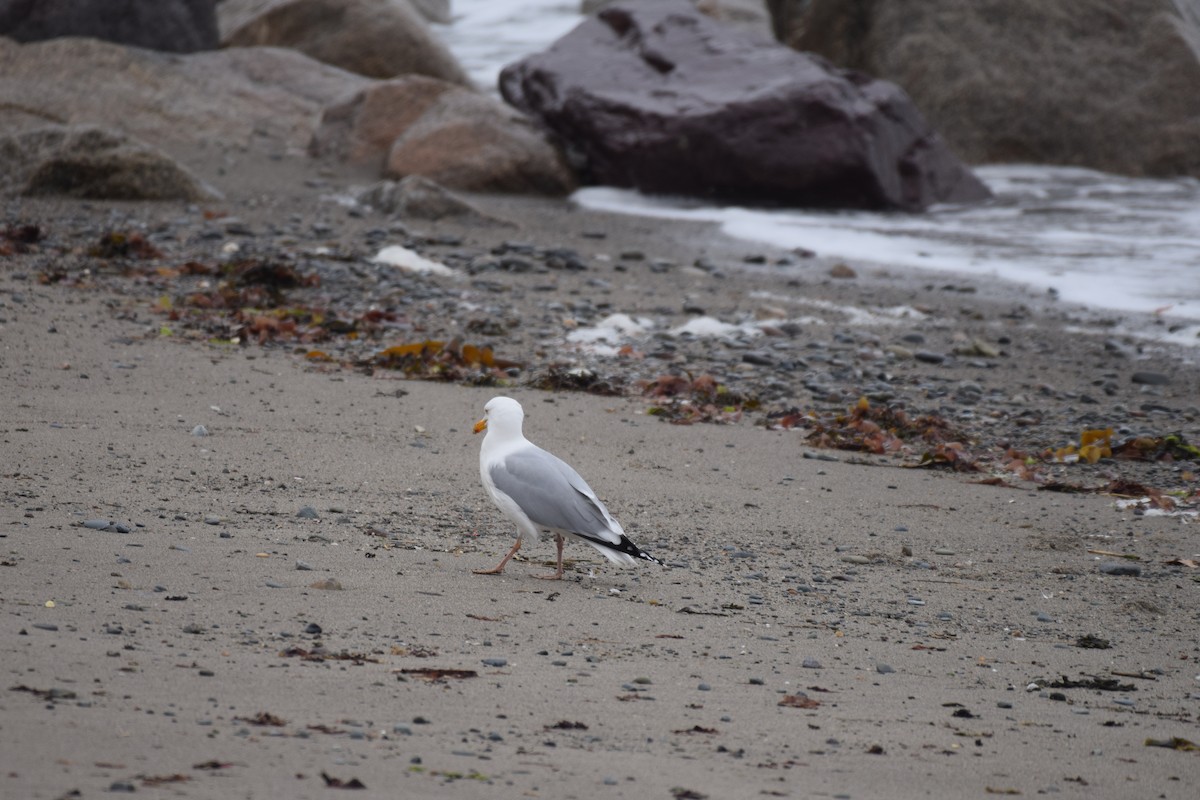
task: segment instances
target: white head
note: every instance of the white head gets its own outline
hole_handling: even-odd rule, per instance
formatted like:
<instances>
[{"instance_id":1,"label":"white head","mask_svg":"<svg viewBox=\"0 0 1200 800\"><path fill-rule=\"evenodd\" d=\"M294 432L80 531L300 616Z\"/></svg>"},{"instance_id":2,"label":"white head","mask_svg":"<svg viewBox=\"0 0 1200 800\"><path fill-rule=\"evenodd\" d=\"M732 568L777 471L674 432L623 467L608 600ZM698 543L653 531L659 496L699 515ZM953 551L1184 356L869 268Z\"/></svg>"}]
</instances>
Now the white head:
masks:
<instances>
[{"instance_id":1,"label":"white head","mask_svg":"<svg viewBox=\"0 0 1200 800\"><path fill-rule=\"evenodd\" d=\"M491 399L485 406L485 416L475 424L474 429L476 433L486 430L501 438L516 437L521 436L524 413L520 403L508 397L499 396Z\"/></svg>"}]
</instances>

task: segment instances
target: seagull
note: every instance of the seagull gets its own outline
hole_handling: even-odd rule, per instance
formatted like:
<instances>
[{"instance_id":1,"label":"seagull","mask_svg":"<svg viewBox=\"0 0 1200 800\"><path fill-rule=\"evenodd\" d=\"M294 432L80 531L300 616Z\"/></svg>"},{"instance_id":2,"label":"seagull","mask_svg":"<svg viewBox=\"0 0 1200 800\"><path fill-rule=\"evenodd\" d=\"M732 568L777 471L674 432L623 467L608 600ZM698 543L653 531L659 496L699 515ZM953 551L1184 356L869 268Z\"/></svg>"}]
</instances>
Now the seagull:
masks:
<instances>
[{"instance_id":1,"label":"seagull","mask_svg":"<svg viewBox=\"0 0 1200 800\"><path fill-rule=\"evenodd\" d=\"M482 484L497 507L517 525L516 543L495 568L483 570L474 570L475 574L499 574L521 546L525 535L537 542L541 528L554 532L557 551L557 568L554 574L535 577L551 580L562 580L564 536L579 539L591 545L614 563L631 565L642 559L662 565L661 561L645 552L627 538L621 526L579 474L565 462L527 440L521 431L525 412L516 400L499 395L485 405L485 417L473 426L475 434L487 430L480 451L480 469Z\"/></svg>"}]
</instances>

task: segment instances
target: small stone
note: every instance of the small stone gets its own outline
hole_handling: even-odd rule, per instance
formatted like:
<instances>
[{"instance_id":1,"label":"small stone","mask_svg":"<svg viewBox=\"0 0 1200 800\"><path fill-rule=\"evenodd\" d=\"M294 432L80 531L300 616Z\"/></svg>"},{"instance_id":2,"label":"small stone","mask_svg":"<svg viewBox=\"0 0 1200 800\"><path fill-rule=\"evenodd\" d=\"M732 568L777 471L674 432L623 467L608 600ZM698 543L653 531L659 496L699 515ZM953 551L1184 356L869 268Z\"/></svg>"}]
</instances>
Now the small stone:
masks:
<instances>
[{"instance_id":1,"label":"small stone","mask_svg":"<svg viewBox=\"0 0 1200 800\"><path fill-rule=\"evenodd\" d=\"M853 279L857 277L857 272L852 268L844 263L838 263L830 269L829 273L830 277L841 279Z\"/></svg>"},{"instance_id":2,"label":"small stone","mask_svg":"<svg viewBox=\"0 0 1200 800\"><path fill-rule=\"evenodd\" d=\"M311 506L304 506L298 511L296 515L298 518L309 519L318 519L318 512Z\"/></svg>"},{"instance_id":3,"label":"small stone","mask_svg":"<svg viewBox=\"0 0 1200 800\"><path fill-rule=\"evenodd\" d=\"M895 672L895 669L889 665L884 663L878 663L876 666L876 671L880 674L890 674Z\"/></svg>"},{"instance_id":4,"label":"small stone","mask_svg":"<svg viewBox=\"0 0 1200 800\"><path fill-rule=\"evenodd\" d=\"M812 657L803 659L801 667L807 669L822 669L822 666L818 660Z\"/></svg>"},{"instance_id":5,"label":"small stone","mask_svg":"<svg viewBox=\"0 0 1200 800\"><path fill-rule=\"evenodd\" d=\"M323 631L322 627L316 623L310 623L304 628L304 633L310 635L320 635Z\"/></svg>"},{"instance_id":6,"label":"small stone","mask_svg":"<svg viewBox=\"0 0 1200 800\"><path fill-rule=\"evenodd\" d=\"M1131 377L1131 381L1136 384L1149 385L1166 385L1171 382L1170 377L1161 373L1145 371L1134 372Z\"/></svg>"},{"instance_id":7,"label":"small stone","mask_svg":"<svg viewBox=\"0 0 1200 800\"><path fill-rule=\"evenodd\" d=\"M297 559L295 563L295 569L302 571L310 571L314 568L312 566L303 560Z\"/></svg>"},{"instance_id":8,"label":"small stone","mask_svg":"<svg viewBox=\"0 0 1200 800\"><path fill-rule=\"evenodd\" d=\"M870 560L868 557L859 555L846 555L841 557L841 560L846 563L861 565L869 564Z\"/></svg>"},{"instance_id":9,"label":"small stone","mask_svg":"<svg viewBox=\"0 0 1200 800\"><path fill-rule=\"evenodd\" d=\"M85 521L82 523L84 527L95 530L107 530L111 524L111 521L107 519L91 519Z\"/></svg>"},{"instance_id":10,"label":"small stone","mask_svg":"<svg viewBox=\"0 0 1200 800\"><path fill-rule=\"evenodd\" d=\"M1136 577L1141 575L1141 567L1135 564L1124 562L1111 562L1102 562L1099 566L1099 571L1103 574L1118 576L1131 576Z\"/></svg>"},{"instance_id":11,"label":"small stone","mask_svg":"<svg viewBox=\"0 0 1200 800\"><path fill-rule=\"evenodd\" d=\"M945 354L924 350L918 350L912 355L916 360L924 363L935 364L940 364L944 362L946 358Z\"/></svg>"},{"instance_id":12,"label":"small stone","mask_svg":"<svg viewBox=\"0 0 1200 800\"><path fill-rule=\"evenodd\" d=\"M483 665L496 668L499 668L507 666L507 659L503 658L487 658L482 660Z\"/></svg>"},{"instance_id":13,"label":"small stone","mask_svg":"<svg viewBox=\"0 0 1200 800\"><path fill-rule=\"evenodd\" d=\"M742 355L742 362L759 366L772 366L775 362L773 358L768 354L761 351L748 351Z\"/></svg>"},{"instance_id":14,"label":"small stone","mask_svg":"<svg viewBox=\"0 0 1200 800\"><path fill-rule=\"evenodd\" d=\"M198 424L191 430L191 435L198 437L207 437L209 433L208 429L202 424Z\"/></svg>"}]
</instances>

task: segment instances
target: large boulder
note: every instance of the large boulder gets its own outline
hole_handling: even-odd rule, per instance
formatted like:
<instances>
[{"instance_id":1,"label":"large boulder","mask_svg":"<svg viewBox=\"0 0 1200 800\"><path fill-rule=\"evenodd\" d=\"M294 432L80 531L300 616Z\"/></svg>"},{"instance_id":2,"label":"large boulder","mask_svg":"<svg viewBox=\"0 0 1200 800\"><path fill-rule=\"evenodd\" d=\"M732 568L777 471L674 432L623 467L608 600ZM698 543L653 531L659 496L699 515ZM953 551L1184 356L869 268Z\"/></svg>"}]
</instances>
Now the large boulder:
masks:
<instances>
[{"instance_id":1,"label":"large boulder","mask_svg":"<svg viewBox=\"0 0 1200 800\"><path fill-rule=\"evenodd\" d=\"M64 37L88 37L167 52L190 52L213 49L218 45L215 0L0 0L0 34L20 42L29 42Z\"/></svg>"},{"instance_id":2,"label":"large boulder","mask_svg":"<svg viewBox=\"0 0 1200 800\"><path fill-rule=\"evenodd\" d=\"M420 174L454 190L562 194L574 188L574 177L557 149L528 120L497 100L455 85L419 76L377 83L326 109L309 147L312 155L363 167L392 179Z\"/></svg>"},{"instance_id":3,"label":"large boulder","mask_svg":"<svg viewBox=\"0 0 1200 800\"><path fill-rule=\"evenodd\" d=\"M772 36L772 21L764 0L689 0L697 10L719 22L737 26L745 31L766 36ZM584 15L593 14L622 0L583 0L581 10ZM656 2L656 0L623 0L627 2Z\"/></svg>"},{"instance_id":4,"label":"large boulder","mask_svg":"<svg viewBox=\"0 0 1200 800\"><path fill-rule=\"evenodd\" d=\"M52 125L0 137L0 187L26 195L62 195L90 199L133 200L212 200L220 196L192 174L188 169L156 149L116 131L94 126L64 126Z\"/></svg>"},{"instance_id":5,"label":"large boulder","mask_svg":"<svg viewBox=\"0 0 1200 800\"><path fill-rule=\"evenodd\" d=\"M499 78L502 96L559 135L588 181L652 192L697 196L721 201L800 206L918 210L936 202L970 202L988 197L988 189L952 155L898 86L830 68L824 61L719 25L696 11L686 0L664 0L640 5L617 3L599 12L543 52L506 67Z\"/></svg>"},{"instance_id":6,"label":"large boulder","mask_svg":"<svg viewBox=\"0 0 1200 800\"><path fill-rule=\"evenodd\" d=\"M558 151L526 120L501 102L460 86L420 76L380 82L330 66L293 51L274 48L236 48L185 55L166 54L89 39L59 39L22 45L0 38L0 135L55 125L100 125L154 147L229 195L261 193L263 184L296 185L324 169L329 177L373 181L385 176L425 175L455 189L561 194L571 189L573 177ZM307 152L316 132L318 154L330 157L314 163ZM10 192L22 186L9 182Z\"/></svg>"},{"instance_id":7,"label":"large boulder","mask_svg":"<svg viewBox=\"0 0 1200 800\"><path fill-rule=\"evenodd\" d=\"M364 76L384 79L407 74L419 74L465 85L469 85L469 78L445 45L434 35L422 15L406 0L224 0L218 9L222 44L228 47L274 46L298 50L315 59Z\"/></svg>"},{"instance_id":8,"label":"large boulder","mask_svg":"<svg viewBox=\"0 0 1200 800\"><path fill-rule=\"evenodd\" d=\"M315 122L325 107L371 83L369 79L328 66L295 52L269 48L221 50L185 55L164 54L91 39L67 38L21 45L0 37L0 131L17 131L50 124L96 124L123 132L161 150L225 189L246 177L245 170L229 169L226 176L215 174L219 168L235 167L242 159L269 166L272 157L292 154L302 159Z\"/></svg>"},{"instance_id":9,"label":"large boulder","mask_svg":"<svg viewBox=\"0 0 1200 800\"><path fill-rule=\"evenodd\" d=\"M779 39L800 50L819 53L840 66L862 70L900 84L961 156L972 162L1031 162L1073 165L1132 175L1200 175L1200 53L1192 51L1185 37L1189 30L1200 51L1200 14L1193 15L1191 25L1179 26L1167 0L924 0L918 4L878 0L770 0ZM1182 10L1189 0L1176 0Z\"/></svg>"}]
</instances>

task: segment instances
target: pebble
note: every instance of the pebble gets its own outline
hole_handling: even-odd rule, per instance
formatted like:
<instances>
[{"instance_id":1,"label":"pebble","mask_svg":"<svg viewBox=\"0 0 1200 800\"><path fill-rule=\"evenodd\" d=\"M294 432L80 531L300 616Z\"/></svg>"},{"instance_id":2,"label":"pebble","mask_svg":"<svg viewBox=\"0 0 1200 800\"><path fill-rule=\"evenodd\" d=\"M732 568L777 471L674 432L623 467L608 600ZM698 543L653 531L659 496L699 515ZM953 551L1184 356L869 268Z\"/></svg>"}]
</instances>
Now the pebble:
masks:
<instances>
[{"instance_id":1,"label":"pebble","mask_svg":"<svg viewBox=\"0 0 1200 800\"><path fill-rule=\"evenodd\" d=\"M924 350L918 350L914 352L913 357L918 361L931 364L941 364L946 360L946 356L940 353Z\"/></svg>"},{"instance_id":2,"label":"pebble","mask_svg":"<svg viewBox=\"0 0 1200 800\"><path fill-rule=\"evenodd\" d=\"M318 512L311 506L304 506L298 511L296 515L298 518L309 519L318 519Z\"/></svg>"},{"instance_id":3,"label":"pebble","mask_svg":"<svg viewBox=\"0 0 1200 800\"><path fill-rule=\"evenodd\" d=\"M221 525L221 520L219 516L213 515L205 515L203 520L205 524L212 525Z\"/></svg>"},{"instance_id":4,"label":"pebble","mask_svg":"<svg viewBox=\"0 0 1200 800\"><path fill-rule=\"evenodd\" d=\"M503 658L488 658L482 659L482 663L486 666L498 668L507 666L507 659Z\"/></svg>"},{"instance_id":5,"label":"pebble","mask_svg":"<svg viewBox=\"0 0 1200 800\"><path fill-rule=\"evenodd\" d=\"M884 663L877 663L876 666L876 671L880 674L890 674L895 672L895 669L889 665Z\"/></svg>"},{"instance_id":6,"label":"pebble","mask_svg":"<svg viewBox=\"0 0 1200 800\"><path fill-rule=\"evenodd\" d=\"M111 524L110 520L106 519L89 519L82 523L84 527L95 530L106 530Z\"/></svg>"},{"instance_id":7,"label":"pebble","mask_svg":"<svg viewBox=\"0 0 1200 800\"><path fill-rule=\"evenodd\" d=\"M816 658L805 658L802 662L802 668L809 669L823 669L821 664Z\"/></svg>"},{"instance_id":8,"label":"pebble","mask_svg":"<svg viewBox=\"0 0 1200 800\"><path fill-rule=\"evenodd\" d=\"M1131 377L1131 381L1136 384L1149 385L1166 385L1170 383L1170 377L1161 373L1145 371L1134 372Z\"/></svg>"},{"instance_id":9,"label":"pebble","mask_svg":"<svg viewBox=\"0 0 1200 800\"><path fill-rule=\"evenodd\" d=\"M1103 562L1099 565L1099 569L1102 574L1118 576L1132 576L1136 577L1141 575L1141 567L1135 564L1124 562L1111 562Z\"/></svg>"},{"instance_id":10,"label":"pebble","mask_svg":"<svg viewBox=\"0 0 1200 800\"><path fill-rule=\"evenodd\" d=\"M867 557L859 555L846 555L841 557L841 561L852 564L864 565L870 563L870 559Z\"/></svg>"},{"instance_id":11,"label":"pebble","mask_svg":"<svg viewBox=\"0 0 1200 800\"><path fill-rule=\"evenodd\" d=\"M296 558L295 565L295 569L302 571L309 571L313 570L313 567L305 561Z\"/></svg>"},{"instance_id":12,"label":"pebble","mask_svg":"<svg viewBox=\"0 0 1200 800\"><path fill-rule=\"evenodd\" d=\"M201 437L205 437L209 435L208 429L202 424L198 424L192 429L191 434L192 436Z\"/></svg>"}]
</instances>

